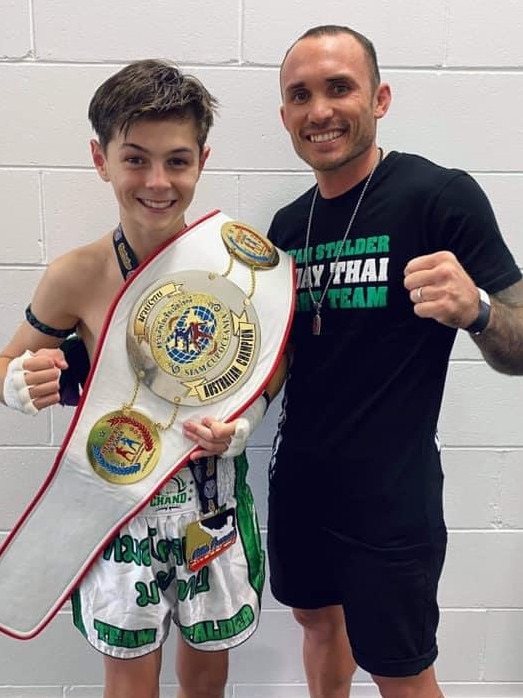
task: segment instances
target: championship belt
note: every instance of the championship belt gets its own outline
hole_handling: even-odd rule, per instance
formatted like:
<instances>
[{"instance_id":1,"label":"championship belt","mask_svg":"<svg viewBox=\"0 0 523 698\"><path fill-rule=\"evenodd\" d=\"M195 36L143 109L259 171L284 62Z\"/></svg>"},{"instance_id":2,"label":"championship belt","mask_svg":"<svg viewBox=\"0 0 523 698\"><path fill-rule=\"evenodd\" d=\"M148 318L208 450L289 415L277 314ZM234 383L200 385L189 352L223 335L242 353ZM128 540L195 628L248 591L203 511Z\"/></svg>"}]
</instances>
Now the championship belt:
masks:
<instances>
[{"instance_id":1,"label":"championship belt","mask_svg":"<svg viewBox=\"0 0 523 698\"><path fill-rule=\"evenodd\" d=\"M262 392L281 359L291 322L294 306L294 268L291 258L274 247L267 239L248 226L215 210L188 228L145 261L125 283L107 315L84 392L56 460L40 490L0 549L0 631L24 640L38 634L54 616L109 541L187 461L195 445L183 436L182 422L208 416L225 422L236 418Z\"/></svg>"}]
</instances>

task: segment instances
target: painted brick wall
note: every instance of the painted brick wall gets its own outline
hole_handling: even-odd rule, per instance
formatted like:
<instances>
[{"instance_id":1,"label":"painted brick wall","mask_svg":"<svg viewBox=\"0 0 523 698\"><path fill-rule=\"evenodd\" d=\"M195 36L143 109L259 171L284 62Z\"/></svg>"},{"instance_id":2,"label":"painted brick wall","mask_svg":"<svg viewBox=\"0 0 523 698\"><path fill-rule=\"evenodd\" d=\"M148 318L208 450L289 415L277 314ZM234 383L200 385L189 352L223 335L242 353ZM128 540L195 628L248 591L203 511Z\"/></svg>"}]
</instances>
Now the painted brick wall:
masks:
<instances>
[{"instance_id":1,"label":"painted brick wall","mask_svg":"<svg viewBox=\"0 0 523 698\"><path fill-rule=\"evenodd\" d=\"M383 69L383 78L392 84L394 99L390 113L380 124L381 146L420 153L448 166L460 166L475 175L490 197L507 240L523 266L520 206L523 192L523 42L523 3L519 0L480 3L476 0L285 0L110 0L0 0L0 185L3 227L0 249L0 347L8 340L47 262L70 247L87 242L111 228L118 218L109 187L99 180L90 166L86 109L94 88L121 65L139 57L167 57L199 76L221 101L221 115L209 139L213 151L190 217L218 207L265 230L274 210L307 187L312 179L294 153L279 121L278 64L288 44L310 25L331 22L349 24L374 39ZM442 611L438 673L447 695L465 698L523 696L523 506L522 429L523 379L499 376L486 367L470 339L460 335L454 351L441 424L446 480L446 510L451 539L440 595ZM22 643L0 636L0 698L100 697L101 660L72 628L67 606L38 638ZM255 637L232 654L228 698L300 698L307 695L301 663L300 634L291 617L267 592L261 626ZM6 535L38 486L52 462L71 413L56 409L31 420L0 408L0 538ZM251 476L264 529L266 521L266 475L269 447L276 422L277 406L272 406L269 417L252 439ZM166 646L163 679L165 696L173 695L172 640ZM354 692L355 697L377 695L361 671ZM311 482L311 511L317 491Z\"/></svg>"}]
</instances>

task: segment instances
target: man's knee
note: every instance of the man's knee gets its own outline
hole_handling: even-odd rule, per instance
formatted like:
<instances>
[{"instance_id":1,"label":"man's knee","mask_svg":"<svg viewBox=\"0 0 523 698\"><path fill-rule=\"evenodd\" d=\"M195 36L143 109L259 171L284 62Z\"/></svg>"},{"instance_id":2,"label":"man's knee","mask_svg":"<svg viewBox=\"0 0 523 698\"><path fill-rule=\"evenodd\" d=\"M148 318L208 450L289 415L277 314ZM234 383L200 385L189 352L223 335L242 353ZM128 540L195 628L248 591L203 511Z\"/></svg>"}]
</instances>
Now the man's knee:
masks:
<instances>
[{"instance_id":1,"label":"man's knee","mask_svg":"<svg viewBox=\"0 0 523 698\"><path fill-rule=\"evenodd\" d=\"M377 684L382 698L444 698L441 690L437 683L433 667L429 667L418 675L408 677L394 678L372 675L373 680Z\"/></svg>"},{"instance_id":2,"label":"man's knee","mask_svg":"<svg viewBox=\"0 0 523 698\"><path fill-rule=\"evenodd\" d=\"M322 608L293 608L292 613L299 624L308 629L338 629L345 626L345 618L342 606L325 606Z\"/></svg>"},{"instance_id":3,"label":"man's knee","mask_svg":"<svg viewBox=\"0 0 523 698\"><path fill-rule=\"evenodd\" d=\"M305 631L326 637L327 638L333 635L346 632L345 627L345 620L343 610L341 606L330 606L317 609L293 609L293 615L297 622L302 626Z\"/></svg>"}]
</instances>

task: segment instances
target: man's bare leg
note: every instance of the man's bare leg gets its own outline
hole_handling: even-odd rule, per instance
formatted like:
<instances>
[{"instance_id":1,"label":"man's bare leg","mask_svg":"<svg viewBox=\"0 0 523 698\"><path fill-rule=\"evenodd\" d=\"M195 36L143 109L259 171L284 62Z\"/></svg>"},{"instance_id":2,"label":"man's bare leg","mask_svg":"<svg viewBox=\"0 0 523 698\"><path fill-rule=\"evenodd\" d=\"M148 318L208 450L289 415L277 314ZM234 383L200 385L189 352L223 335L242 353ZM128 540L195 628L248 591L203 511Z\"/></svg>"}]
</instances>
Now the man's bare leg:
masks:
<instances>
[{"instance_id":1,"label":"man's bare leg","mask_svg":"<svg viewBox=\"0 0 523 698\"><path fill-rule=\"evenodd\" d=\"M373 675L372 678L378 686L380 693L383 698L444 698L443 694L436 680L435 672L433 665L416 676L397 678L382 677Z\"/></svg>"},{"instance_id":2,"label":"man's bare leg","mask_svg":"<svg viewBox=\"0 0 523 698\"><path fill-rule=\"evenodd\" d=\"M356 669L356 664L353 658L346 630L344 614L341 606L330 606L315 610L293 609L293 613L297 621L303 628L304 635L303 646L303 659L311 698L348 698L353 675Z\"/></svg>"},{"instance_id":3,"label":"man's bare leg","mask_svg":"<svg viewBox=\"0 0 523 698\"><path fill-rule=\"evenodd\" d=\"M176 654L176 671L180 688L177 694L177 698L223 698L228 672L228 651L201 651L190 647L178 634Z\"/></svg>"},{"instance_id":4,"label":"man's bare leg","mask_svg":"<svg viewBox=\"0 0 523 698\"><path fill-rule=\"evenodd\" d=\"M104 656L105 679L104 698L159 698L159 678L161 666L161 647L152 653L134 659L120 659Z\"/></svg>"}]
</instances>

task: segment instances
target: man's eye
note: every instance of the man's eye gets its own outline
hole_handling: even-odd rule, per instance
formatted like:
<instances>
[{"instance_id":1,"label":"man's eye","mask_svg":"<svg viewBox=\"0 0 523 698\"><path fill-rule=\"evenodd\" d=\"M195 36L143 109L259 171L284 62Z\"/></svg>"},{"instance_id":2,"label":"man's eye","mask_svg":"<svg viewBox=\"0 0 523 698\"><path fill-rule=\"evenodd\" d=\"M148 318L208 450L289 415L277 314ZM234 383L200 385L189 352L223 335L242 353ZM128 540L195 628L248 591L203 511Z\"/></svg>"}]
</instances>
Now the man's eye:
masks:
<instances>
[{"instance_id":1,"label":"man's eye","mask_svg":"<svg viewBox=\"0 0 523 698\"><path fill-rule=\"evenodd\" d=\"M349 87L345 84L336 84L335 86L334 84L332 90L334 94L338 96L347 94L349 91Z\"/></svg>"},{"instance_id":2,"label":"man's eye","mask_svg":"<svg viewBox=\"0 0 523 698\"><path fill-rule=\"evenodd\" d=\"M299 91L292 94L292 102L297 104L304 103L307 99L309 94L305 91Z\"/></svg>"}]
</instances>

